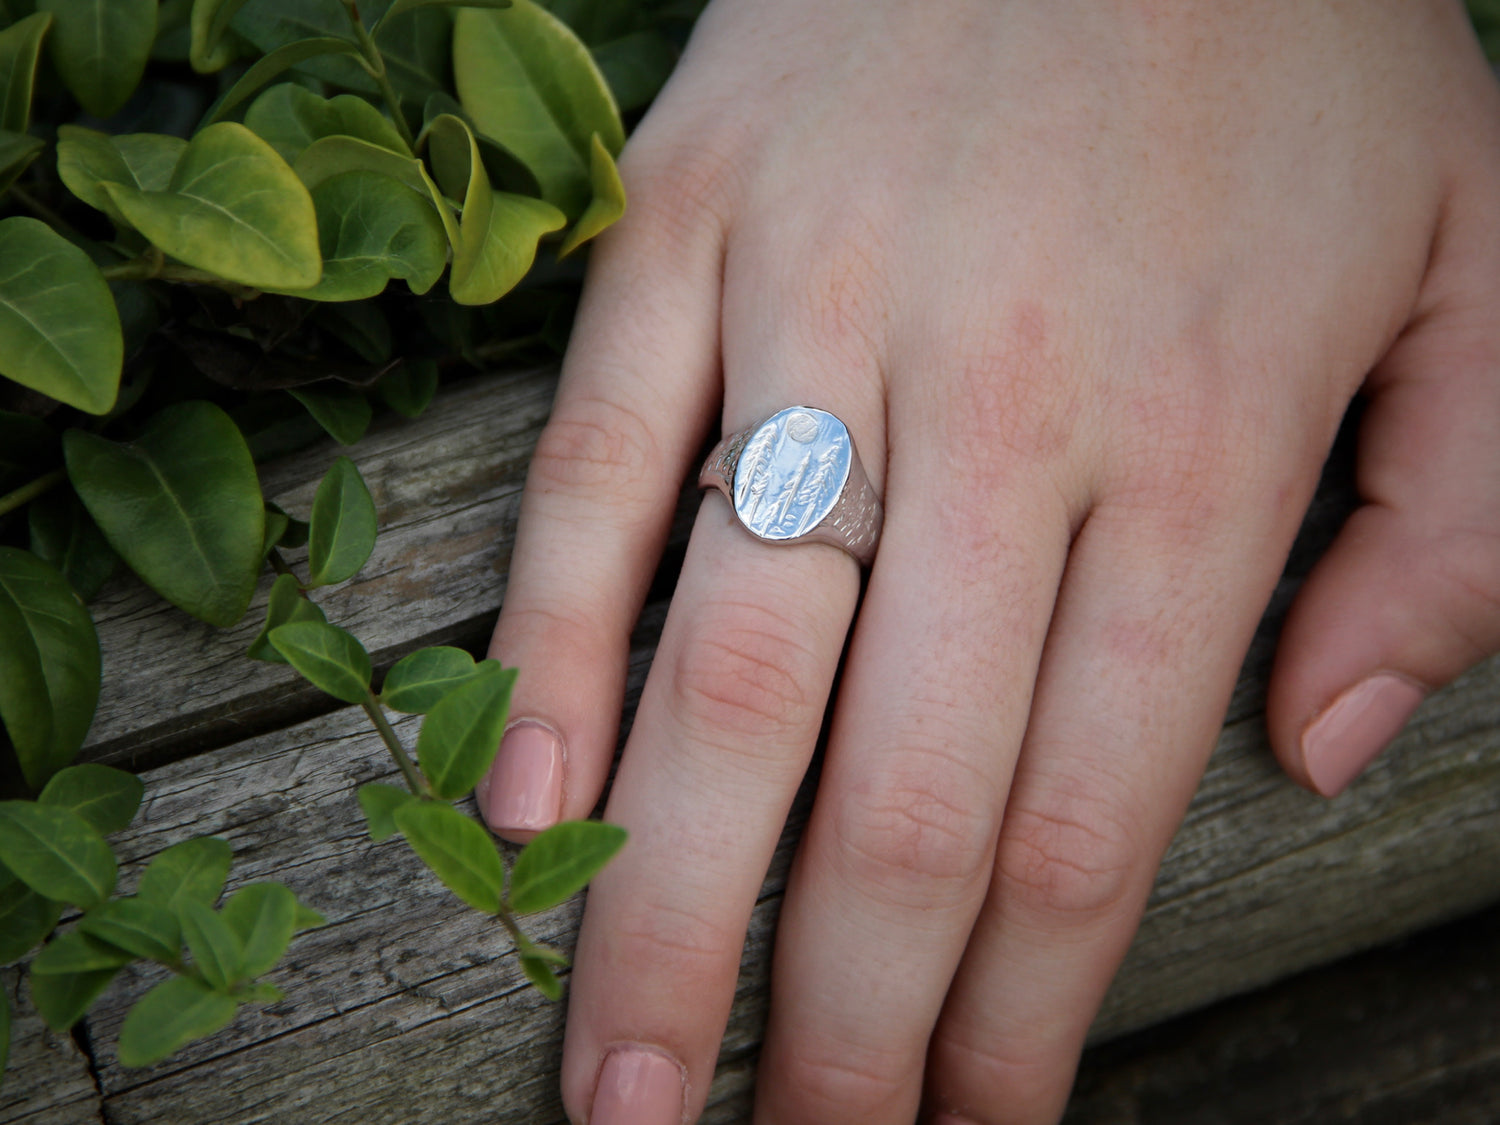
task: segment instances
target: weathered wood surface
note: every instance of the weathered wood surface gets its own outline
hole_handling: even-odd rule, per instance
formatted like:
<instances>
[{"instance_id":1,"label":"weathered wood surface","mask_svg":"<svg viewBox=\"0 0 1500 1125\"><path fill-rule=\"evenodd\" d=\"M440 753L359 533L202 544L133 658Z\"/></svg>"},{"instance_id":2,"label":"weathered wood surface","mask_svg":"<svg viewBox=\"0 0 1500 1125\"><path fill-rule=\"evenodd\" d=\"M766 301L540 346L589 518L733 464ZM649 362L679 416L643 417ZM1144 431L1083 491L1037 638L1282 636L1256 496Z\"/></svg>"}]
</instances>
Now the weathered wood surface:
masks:
<instances>
[{"instance_id":1,"label":"weathered wood surface","mask_svg":"<svg viewBox=\"0 0 1500 1125\"><path fill-rule=\"evenodd\" d=\"M50 1032L33 1008L19 968L0 970L0 984L13 1006L12 1045L3 1084L0 1088L0 1120L36 1125L103 1125L97 1088L89 1069L89 1059L70 1037Z\"/></svg>"}]
</instances>

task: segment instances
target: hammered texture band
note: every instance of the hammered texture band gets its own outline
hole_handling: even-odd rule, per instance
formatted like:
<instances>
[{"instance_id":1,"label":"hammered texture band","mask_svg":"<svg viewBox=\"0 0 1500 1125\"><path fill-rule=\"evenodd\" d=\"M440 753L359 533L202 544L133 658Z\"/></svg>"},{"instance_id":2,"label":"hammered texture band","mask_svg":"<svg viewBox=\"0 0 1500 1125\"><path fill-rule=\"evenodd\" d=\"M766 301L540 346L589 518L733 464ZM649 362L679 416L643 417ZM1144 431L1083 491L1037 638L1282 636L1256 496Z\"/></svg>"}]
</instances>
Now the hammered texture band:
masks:
<instances>
[{"instance_id":1,"label":"hammered texture band","mask_svg":"<svg viewBox=\"0 0 1500 1125\"><path fill-rule=\"evenodd\" d=\"M794 405L777 412L762 422L725 437L712 451L699 474L699 488L715 488L726 496L744 529L763 541L776 543L823 542L843 549L865 567L873 561L883 519L882 505L869 481L845 424L833 414L816 408Z\"/></svg>"}]
</instances>

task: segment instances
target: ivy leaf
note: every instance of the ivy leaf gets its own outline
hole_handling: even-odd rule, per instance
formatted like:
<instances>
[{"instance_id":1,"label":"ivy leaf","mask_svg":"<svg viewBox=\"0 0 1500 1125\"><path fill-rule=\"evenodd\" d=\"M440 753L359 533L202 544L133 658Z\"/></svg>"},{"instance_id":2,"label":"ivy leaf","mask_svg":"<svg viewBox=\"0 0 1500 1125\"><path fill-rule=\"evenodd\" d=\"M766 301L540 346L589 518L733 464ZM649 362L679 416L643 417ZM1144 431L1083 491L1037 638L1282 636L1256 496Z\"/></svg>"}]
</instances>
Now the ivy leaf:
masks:
<instances>
[{"instance_id":1,"label":"ivy leaf","mask_svg":"<svg viewBox=\"0 0 1500 1125\"><path fill-rule=\"evenodd\" d=\"M0 220L0 374L89 414L106 414L113 405L118 391L124 342L116 306L103 276L86 254L42 222L22 215Z\"/></svg>"},{"instance_id":2,"label":"ivy leaf","mask_svg":"<svg viewBox=\"0 0 1500 1125\"><path fill-rule=\"evenodd\" d=\"M187 900L178 912L184 937L195 964L210 986L225 993L244 976L244 950L239 937L222 915L200 901Z\"/></svg>"},{"instance_id":3,"label":"ivy leaf","mask_svg":"<svg viewBox=\"0 0 1500 1125\"><path fill-rule=\"evenodd\" d=\"M141 80L157 33L157 0L37 0L37 12L50 11L55 19L49 45L50 59L66 86L87 112L99 118L109 118L125 104Z\"/></svg>"},{"instance_id":4,"label":"ivy leaf","mask_svg":"<svg viewBox=\"0 0 1500 1125\"><path fill-rule=\"evenodd\" d=\"M211 906L221 893L232 862L232 848L226 841L216 837L199 837L173 845L156 856L148 865L142 876L137 893L139 899L179 914L186 902L197 902Z\"/></svg>"},{"instance_id":5,"label":"ivy leaf","mask_svg":"<svg viewBox=\"0 0 1500 1125\"><path fill-rule=\"evenodd\" d=\"M220 70L235 57L234 49L223 44L224 36L235 14L247 0L193 0L190 18L190 42L188 58L193 69L201 73L211 73Z\"/></svg>"},{"instance_id":6,"label":"ivy leaf","mask_svg":"<svg viewBox=\"0 0 1500 1125\"><path fill-rule=\"evenodd\" d=\"M31 972L35 974L81 973L117 969L134 960L134 955L104 940L75 930L56 937L44 947L31 964Z\"/></svg>"},{"instance_id":7,"label":"ivy leaf","mask_svg":"<svg viewBox=\"0 0 1500 1125\"><path fill-rule=\"evenodd\" d=\"M594 821L565 821L542 832L523 848L513 867L509 903L516 913L525 914L548 909L566 900L584 887L623 846L628 833L620 826Z\"/></svg>"},{"instance_id":8,"label":"ivy leaf","mask_svg":"<svg viewBox=\"0 0 1500 1125\"><path fill-rule=\"evenodd\" d=\"M310 144L324 137L341 135L354 137L408 158L412 155L395 126L364 98L347 94L324 98L295 83L288 82L276 85L264 91L247 110L244 121L246 126L269 143L291 165Z\"/></svg>"},{"instance_id":9,"label":"ivy leaf","mask_svg":"<svg viewBox=\"0 0 1500 1125\"><path fill-rule=\"evenodd\" d=\"M459 230L452 211L421 161L354 137L331 136L312 142L295 161L294 170L309 190L314 191L326 180L355 171L369 171L394 179L428 198L443 225L451 245L458 245Z\"/></svg>"},{"instance_id":10,"label":"ivy leaf","mask_svg":"<svg viewBox=\"0 0 1500 1125\"><path fill-rule=\"evenodd\" d=\"M269 642L270 631L284 624L303 621L326 622L326 616L317 604L302 596L300 585L294 575L284 574L278 576L273 584L268 603L266 622L246 653L250 658L273 663L286 663L285 659Z\"/></svg>"},{"instance_id":11,"label":"ivy leaf","mask_svg":"<svg viewBox=\"0 0 1500 1125\"><path fill-rule=\"evenodd\" d=\"M49 1028L58 1033L64 1033L83 1016L87 1009L119 971L118 967L80 973L34 974L29 977L33 1002Z\"/></svg>"},{"instance_id":12,"label":"ivy leaf","mask_svg":"<svg viewBox=\"0 0 1500 1125\"><path fill-rule=\"evenodd\" d=\"M270 642L302 676L329 695L349 703L364 703L367 699L372 671L370 658L359 641L346 631L333 625L310 621L281 625L269 633Z\"/></svg>"},{"instance_id":13,"label":"ivy leaf","mask_svg":"<svg viewBox=\"0 0 1500 1125\"><path fill-rule=\"evenodd\" d=\"M319 483L311 510L309 538L310 582L315 586L340 583L352 577L364 565L374 546L377 530L376 509L368 489L353 462L346 457L338 457Z\"/></svg>"},{"instance_id":14,"label":"ivy leaf","mask_svg":"<svg viewBox=\"0 0 1500 1125\"><path fill-rule=\"evenodd\" d=\"M236 1001L215 991L192 977L175 976L151 988L130 1010L121 1029L118 1044L118 1059L121 1066L133 1068L148 1066L164 1059L188 1042L215 1033L232 1019L237 1007Z\"/></svg>"},{"instance_id":15,"label":"ivy leaf","mask_svg":"<svg viewBox=\"0 0 1500 1125\"><path fill-rule=\"evenodd\" d=\"M439 384L439 370L435 360L422 357L408 357L392 370L380 378L376 385L376 392L387 406L408 419L413 419L421 415L431 403Z\"/></svg>"},{"instance_id":16,"label":"ivy leaf","mask_svg":"<svg viewBox=\"0 0 1500 1125\"><path fill-rule=\"evenodd\" d=\"M86 763L65 768L52 777L38 797L39 804L69 809L80 816L99 833L106 834L122 830L130 824L139 806L143 793L143 784L137 776L128 772L96 763Z\"/></svg>"},{"instance_id":17,"label":"ivy leaf","mask_svg":"<svg viewBox=\"0 0 1500 1125\"><path fill-rule=\"evenodd\" d=\"M0 547L0 712L29 785L37 788L75 756L85 737L97 704L100 682L100 647L91 617L65 578L46 562L18 548Z\"/></svg>"},{"instance_id":18,"label":"ivy leaf","mask_svg":"<svg viewBox=\"0 0 1500 1125\"><path fill-rule=\"evenodd\" d=\"M78 931L102 940L135 956L170 965L180 963L182 938L179 919L172 911L156 903L134 897L112 900L88 912L78 923Z\"/></svg>"},{"instance_id":19,"label":"ivy leaf","mask_svg":"<svg viewBox=\"0 0 1500 1125\"><path fill-rule=\"evenodd\" d=\"M238 939L242 949L241 975L252 979L268 971L275 966L292 940L296 926L297 900L292 891L283 884L275 882L259 882L242 887L226 902L222 910L222 918Z\"/></svg>"},{"instance_id":20,"label":"ivy leaf","mask_svg":"<svg viewBox=\"0 0 1500 1125\"><path fill-rule=\"evenodd\" d=\"M401 659L386 675L380 696L381 702L394 710L407 713L426 714L449 692L477 676L480 668L467 651L449 646L433 646L418 650Z\"/></svg>"},{"instance_id":21,"label":"ivy leaf","mask_svg":"<svg viewBox=\"0 0 1500 1125\"><path fill-rule=\"evenodd\" d=\"M297 400L330 436L344 445L355 444L364 433L373 417L373 411L365 395L353 387L324 385L320 387L308 387L289 389L287 393Z\"/></svg>"},{"instance_id":22,"label":"ivy leaf","mask_svg":"<svg viewBox=\"0 0 1500 1125\"><path fill-rule=\"evenodd\" d=\"M508 713L511 690L515 680L515 669L502 669L495 661L482 662L469 681L447 692L426 716L418 739L417 752L420 765L435 794L443 799L457 799L469 793L487 770L497 751Z\"/></svg>"},{"instance_id":23,"label":"ivy leaf","mask_svg":"<svg viewBox=\"0 0 1500 1125\"><path fill-rule=\"evenodd\" d=\"M148 133L112 136L74 125L60 125L58 131L57 155L59 176L72 193L84 202L108 215L118 226L129 227L124 214L116 207L104 185L109 182L131 186L145 192L164 192L188 142L178 137Z\"/></svg>"},{"instance_id":24,"label":"ivy leaf","mask_svg":"<svg viewBox=\"0 0 1500 1125\"><path fill-rule=\"evenodd\" d=\"M73 491L67 488L41 498L28 506L28 526L31 552L58 569L85 602L95 598L116 568L118 557Z\"/></svg>"},{"instance_id":25,"label":"ivy leaf","mask_svg":"<svg viewBox=\"0 0 1500 1125\"><path fill-rule=\"evenodd\" d=\"M395 810L394 817L396 825L423 861L455 895L474 908L492 914L497 913L504 888L504 866L492 837L478 822L443 802L415 801Z\"/></svg>"},{"instance_id":26,"label":"ivy leaf","mask_svg":"<svg viewBox=\"0 0 1500 1125\"><path fill-rule=\"evenodd\" d=\"M29 125L32 94L42 40L52 23L52 15L46 12L35 12L0 32L0 127L15 133L25 133Z\"/></svg>"},{"instance_id":27,"label":"ivy leaf","mask_svg":"<svg viewBox=\"0 0 1500 1125\"><path fill-rule=\"evenodd\" d=\"M19 960L52 931L61 915L63 904L38 893L6 870L0 870L0 966Z\"/></svg>"},{"instance_id":28,"label":"ivy leaf","mask_svg":"<svg viewBox=\"0 0 1500 1125\"><path fill-rule=\"evenodd\" d=\"M134 443L118 444L78 429L63 435L69 478L111 545L147 584L173 604L214 625L229 626L240 620L249 604L260 568L264 531L264 503L250 452L238 428L223 410L209 402L189 401L167 407L150 419Z\"/></svg>"},{"instance_id":29,"label":"ivy leaf","mask_svg":"<svg viewBox=\"0 0 1500 1125\"><path fill-rule=\"evenodd\" d=\"M463 8L456 14L453 52L454 76L459 99L480 132L494 138L526 163L540 182L544 199L575 218L583 212L591 196L589 173L591 138L597 133L612 156L623 148L624 132L610 89L586 47L567 26L532 0L515 0L514 7L501 11Z\"/></svg>"},{"instance_id":30,"label":"ivy leaf","mask_svg":"<svg viewBox=\"0 0 1500 1125\"><path fill-rule=\"evenodd\" d=\"M145 191L123 184L107 183L104 190L130 223L166 254L225 279L258 288L295 289L314 286L322 275L316 216L310 195L288 165L268 144L242 125L224 122L206 127L193 138L183 152L165 191Z\"/></svg>"},{"instance_id":31,"label":"ivy leaf","mask_svg":"<svg viewBox=\"0 0 1500 1125\"><path fill-rule=\"evenodd\" d=\"M113 890L118 876L115 858L105 841L83 818L67 809L40 805L29 801L0 801L0 863L39 894L88 909L103 902Z\"/></svg>"},{"instance_id":32,"label":"ivy leaf","mask_svg":"<svg viewBox=\"0 0 1500 1125\"><path fill-rule=\"evenodd\" d=\"M593 195L588 206L569 232L558 252L558 257L564 257L588 240L592 239L623 216L626 203L624 188L614 161L596 133L592 139L590 172Z\"/></svg>"},{"instance_id":33,"label":"ivy leaf","mask_svg":"<svg viewBox=\"0 0 1500 1125\"><path fill-rule=\"evenodd\" d=\"M411 792L401 787L380 783L366 783L357 789L357 798L367 821L368 833L373 842L381 842L399 831L394 819L395 811L418 799Z\"/></svg>"},{"instance_id":34,"label":"ivy leaf","mask_svg":"<svg viewBox=\"0 0 1500 1125\"><path fill-rule=\"evenodd\" d=\"M312 59L330 55L359 55L359 47L340 37L314 37L291 42L267 54L252 65L215 104L205 118L203 124L209 126L221 121L229 112L284 72Z\"/></svg>"},{"instance_id":35,"label":"ivy leaf","mask_svg":"<svg viewBox=\"0 0 1500 1125\"><path fill-rule=\"evenodd\" d=\"M45 148L45 142L28 134L0 129L0 194L8 189Z\"/></svg>"}]
</instances>

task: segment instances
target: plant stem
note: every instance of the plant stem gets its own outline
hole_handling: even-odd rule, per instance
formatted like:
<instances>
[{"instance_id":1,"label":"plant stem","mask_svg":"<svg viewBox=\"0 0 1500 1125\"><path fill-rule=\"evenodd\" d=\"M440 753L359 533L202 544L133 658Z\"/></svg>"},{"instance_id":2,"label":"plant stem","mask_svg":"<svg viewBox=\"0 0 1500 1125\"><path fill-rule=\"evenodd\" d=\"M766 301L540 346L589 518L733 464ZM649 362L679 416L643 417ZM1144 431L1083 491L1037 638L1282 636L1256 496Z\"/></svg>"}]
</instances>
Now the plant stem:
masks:
<instances>
[{"instance_id":1,"label":"plant stem","mask_svg":"<svg viewBox=\"0 0 1500 1125\"><path fill-rule=\"evenodd\" d=\"M102 269L101 273L107 281L122 280L159 280L209 285L217 287L243 299L250 299L260 295L259 290L221 278L211 273L176 263L166 263L161 253L153 247L154 253L150 251L135 259Z\"/></svg>"},{"instance_id":2,"label":"plant stem","mask_svg":"<svg viewBox=\"0 0 1500 1125\"><path fill-rule=\"evenodd\" d=\"M401 770L410 790L420 796L431 796L431 791L425 779L421 777L383 712L373 692L368 692L363 706L375 726L387 748Z\"/></svg>"},{"instance_id":3,"label":"plant stem","mask_svg":"<svg viewBox=\"0 0 1500 1125\"><path fill-rule=\"evenodd\" d=\"M268 553L267 561L276 574L290 576L298 580L299 592L304 598L308 598L308 592L303 587L295 572L276 548L273 547Z\"/></svg>"},{"instance_id":4,"label":"plant stem","mask_svg":"<svg viewBox=\"0 0 1500 1125\"><path fill-rule=\"evenodd\" d=\"M8 193L25 208L58 230L75 238L82 237L77 230L54 209L20 186L12 185Z\"/></svg>"},{"instance_id":5,"label":"plant stem","mask_svg":"<svg viewBox=\"0 0 1500 1125\"><path fill-rule=\"evenodd\" d=\"M59 468L40 477L0 497L0 516L6 515L45 493L68 478L65 469Z\"/></svg>"},{"instance_id":6,"label":"plant stem","mask_svg":"<svg viewBox=\"0 0 1500 1125\"><path fill-rule=\"evenodd\" d=\"M399 94L390 82L382 54L359 16L357 5L353 0L343 0L344 7L362 54L366 71L376 83L396 127L409 151L415 155L416 143L402 112Z\"/></svg>"}]
</instances>

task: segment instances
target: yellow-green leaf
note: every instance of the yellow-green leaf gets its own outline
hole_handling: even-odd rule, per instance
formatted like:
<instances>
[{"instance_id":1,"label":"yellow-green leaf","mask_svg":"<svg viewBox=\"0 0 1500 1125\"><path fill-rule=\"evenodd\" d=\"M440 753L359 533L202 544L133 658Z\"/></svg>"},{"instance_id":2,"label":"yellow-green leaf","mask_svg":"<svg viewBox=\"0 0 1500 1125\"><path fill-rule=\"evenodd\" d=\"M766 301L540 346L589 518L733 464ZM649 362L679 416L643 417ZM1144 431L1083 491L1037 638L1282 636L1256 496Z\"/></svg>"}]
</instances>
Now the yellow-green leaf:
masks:
<instances>
[{"instance_id":1,"label":"yellow-green leaf","mask_svg":"<svg viewBox=\"0 0 1500 1125\"><path fill-rule=\"evenodd\" d=\"M392 178L368 171L352 171L323 180L312 192L318 220L324 274L317 285L296 295L322 301L357 301L380 294L392 278L404 279L413 293L422 295L434 286L446 265L449 245L442 223L429 198Z\"/></svg>"},{"instance_id":2,"label":"yellow-green leaf","mask_svg":"<svg viewBox=\"0 0 1500 1125\"><path fill-rule=\"evenodd\" d=\"M355 171L369 171L392 178L430 199L452 245L457 246L460 235L453 212L421 160L405 156L358 138L346 136L328 136L315 141L301 153L294 165L296 173L309 190L315 190L326 180Z\"/></svg>"},{"instance_id":3,"label":"yellow-green leaf","mask_svg":"<svg viewBox=\"0 0 1500 1125\"><path fill-rule=\"evenodd\" d=\"M354 137L410 158L411 154L396 127L364 98L346 93L326 99L296 83L286 82L271 87L261 94L245 114L244 125L272 145L288 163L293 163L309 145L324 137L341 135Z\"/></svg>"},{"instance_id":4,"label":"yellow-green leaf","mask_svg":"<svg viewBox=\"0 0 1500 1125\"><path fill-rule=\"evenodd\" d=\"M596 133L592 139L590 175L593 194L588 206L569 232L558 252L560 258L565 256L587 241L596 236L623 216L626 203L624 188L614 160Z\"/></svg>"},{"instance_id":5,"label":"yellow-green leaf","mask_svg":"<svg viewBox=\"0 0 1500 1125\"><path fill-rule=\"evenodd\" d=\"M59 176L76 197L109 215L120 226L129 226L123 214L114 204L103 184L118 183L151 192L167 191L173 171L188 143L179 137L148 133L112 136L78 126L64 124L58 128L57 160Z\"/></svg>"},{"instance_id":6,"label":"yellow-green leaf","mask_svg":"<svg viewBox=\"0 0 1500 1125\"><path fill-rule=\"evenodd\" d=\"M619 826L596 821L565 821L542 832L524 847L513 868L508 904L516 913L523 914L544 910L559 904L581 889L618 851L626 842L626 830Z\"/></svg>"},{"instance_id":7,"label":"yellow-green leaf","mask_svg":"<svg viewBox=\"0 0 1500 1125\"><path fill-rule=\"evenodd\" d=\"M233 17L247 0L193 0L189 24L190 32L189 60L194 70L203 73L211 73L220 70L236 56L234 50L222 41Z\"/></svg>"}]
</instances>

